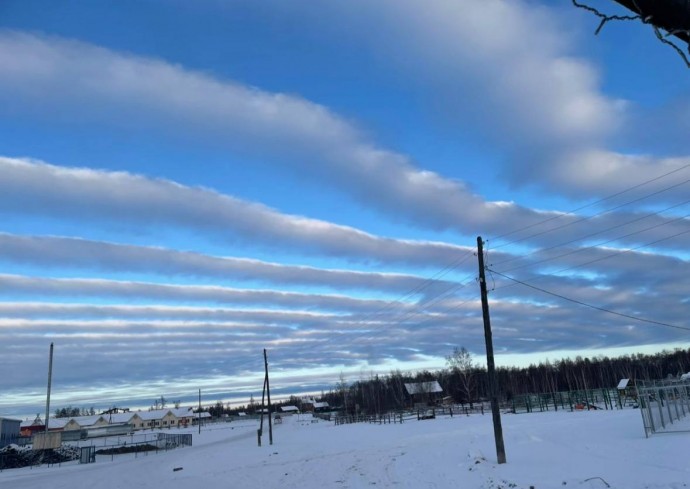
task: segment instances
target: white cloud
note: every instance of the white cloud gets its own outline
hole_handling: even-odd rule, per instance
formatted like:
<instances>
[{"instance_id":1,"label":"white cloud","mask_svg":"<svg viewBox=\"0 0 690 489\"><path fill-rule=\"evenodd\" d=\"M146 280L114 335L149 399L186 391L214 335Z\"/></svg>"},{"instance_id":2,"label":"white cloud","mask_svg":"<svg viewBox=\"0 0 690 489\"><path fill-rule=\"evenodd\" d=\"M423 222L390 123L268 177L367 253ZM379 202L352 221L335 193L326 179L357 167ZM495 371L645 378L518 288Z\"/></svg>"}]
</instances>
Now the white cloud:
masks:
<instances>
[{"instance_id":1,"label":"white cloud","mask_svg":"<svg viewBox=\"0 0 690 489\"><path fill-rule=\"evenodd\" d=\"M107 124L126 119L129 126L154 130L155 124L174 125L178 133L193 133L225 143L236 149L242 147L261 153L271 150L283 165L288 164L305 176L325 182L383 211L423 226L438 229L455 229L472 232L479 227L491 233L499 224L482 198L472 193L461 183L446 179L436 173L418 169L407 156L375 145L362 136L354 126L322 106L294 96L268 92L217 79L157 60L119 54L83 43L6 31L0 33L0 64L8 66L0 83L12 96L7 102L22 100L22 106L70 108L70 116ZM535 216L530 210L504 207L501 218L525 219ZM81 176L88 180L92 176L85 170Z\"/></svg>"},{"instance_id":2,"label":"white cloud","mask_svg":"<svg viewBox=\"0 0 690 489\"><path fill-rule=\"evenodd\" d=\"M371 290L396 293L410 291L430 282L425 278L403 274L330 269L321 269L312 267L289 265L239 258L210 256L205 254L154 247L149 247L94 241L76 238L49 236L45 237L23 236L0 233L0 261L37 266L47 269L78 269L95 270L111 274L121 272L156 274L164 276L206 278L279 284L285 286L315 286L340 290ZM429 290L432 294L437 287L447 287L449 283L441 280L432 280Z\"/></svg>"},{"instance_id":3,"label":"white cloud","mask_svg":"<svg viewBox=\"0 0 690 489\"><path fill-rule=\"evenodd\" d=\"M123 172L112 172L78 168L64 168L40 162L0 157L0 209L17 213L35 213L67 219L86 219L107 226L109 220L119 226L166 225L198 230L229 240L239 239L272 247L278 242L281 250L317 251L325 255L351 259L392 263L404 263L428 266L446 265L467 252L466 248L438 242L407 241L380 237L349 227L300 216L286 215L260 204L245 201L204 188L185 186L168 180L148 178Z\"/></svg>"}]
</instances>

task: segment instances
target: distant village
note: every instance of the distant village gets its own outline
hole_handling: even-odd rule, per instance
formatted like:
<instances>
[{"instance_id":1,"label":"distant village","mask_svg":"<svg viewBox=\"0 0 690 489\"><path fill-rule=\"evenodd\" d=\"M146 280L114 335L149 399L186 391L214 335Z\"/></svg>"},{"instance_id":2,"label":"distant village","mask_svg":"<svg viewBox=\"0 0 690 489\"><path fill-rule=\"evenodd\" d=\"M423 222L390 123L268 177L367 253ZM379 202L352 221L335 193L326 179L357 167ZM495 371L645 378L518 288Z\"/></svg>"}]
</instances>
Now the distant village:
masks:
<instances>
[{"instance_id":1,"label":"distant village","mask_svg":"<svg viewBox=\"0 0 690 489\"><path fill-rule=\"evenodd\" d=\"M257 417L268 413L268 409L250 405L250 411L235 410L233 414L227 413L221 403L209 407L199 409L192 407L157 408L146 410L131 410L127 408L113 408L100 414L76 415L61 415L66 411L71 413L70 409L58 409L59 417L48 417L48 429L44 419L38 414L34 419L20 420L0 417L0 448L13 443L28 444L36 433L60 433L61 442L108 436L126 435L145 430L154 430L182 428L218 421L230 421L234 418ZM306 398L299 401L299 406L287 404L278 405L271 411L275 414L291 415L303 412L320 413L330 410L328 402L317 401L312 398Z\"/></svg>"}]
</instances>

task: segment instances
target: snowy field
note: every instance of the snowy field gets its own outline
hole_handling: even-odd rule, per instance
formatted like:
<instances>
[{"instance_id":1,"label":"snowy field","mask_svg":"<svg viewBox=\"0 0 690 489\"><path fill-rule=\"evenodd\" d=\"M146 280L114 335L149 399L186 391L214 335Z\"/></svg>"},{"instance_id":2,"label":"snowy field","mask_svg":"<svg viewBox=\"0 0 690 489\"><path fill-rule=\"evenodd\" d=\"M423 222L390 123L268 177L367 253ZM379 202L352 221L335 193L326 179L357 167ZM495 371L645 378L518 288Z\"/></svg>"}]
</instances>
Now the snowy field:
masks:
<instances>
[{"instance_id":1,"label":"snowy field","mask_svg":"<svg viewBox=\"0 0 690 489\"><path fill-rule=\"evenodd\" d=\"M459 416L391 425L362 424L339 426L303 415L290 417L274 427L274 444L270 447L266 428L263 447L257 447L255 423L237 422L206 429L200 435L194 430L172 430L172 433L192 432L195 446L146 455L98 456L96 464L84 465L69 463L62 466L6 470L0 474L0 486L4 489L46 488L57 489L94 488L114 489L163 488L167 489L224 488L269 488L283 489L392 487L399 488L624 488L690 488L690 433L659 434L645 439L639 411L631 410L622 411L558 412L502 416L508 464L497 466L490 415Z\"/></svg>"}]
</instances>

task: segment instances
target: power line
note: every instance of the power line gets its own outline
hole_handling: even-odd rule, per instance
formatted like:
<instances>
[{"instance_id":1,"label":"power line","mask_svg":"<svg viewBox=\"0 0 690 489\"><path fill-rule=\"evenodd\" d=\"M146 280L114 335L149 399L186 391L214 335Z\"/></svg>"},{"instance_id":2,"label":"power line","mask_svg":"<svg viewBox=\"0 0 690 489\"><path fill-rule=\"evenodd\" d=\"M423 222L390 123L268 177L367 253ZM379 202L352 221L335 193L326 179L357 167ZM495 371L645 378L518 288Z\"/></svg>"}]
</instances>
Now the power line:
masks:
<instances>
[{"instance_id":1,"label":"power line","mask_svg":"<svg viewBox=\"0 0 690 489\"><path fill-rule=\"evenodd\" d=\"M564 213L553 216L527 226L521 227L495 237L490 238L492 241L507 237L526 230L539 226L548 222L562 218L568 215L572 215L579 211L596 205L621 195L659 180L683 170L690 168L690 163L680 167L654 178L645 181L638 184L602 198L590 203L581 206ZM682 185L690 180L685 181L636 199L614 207L606 211L581 219L584 220L604 214L611 211ZM504 243L493 247L496 249L529 239L570 225L581 221L576 221L525 237Z\"/></svg>"},{"instance_id":2,"label":"power line","mask_svg":"<svg viewBox=\"0 0 690 489\"><path fill-rule=\"evenodd\" d=\"M594 263L606 260L622 254L637 250L643 248L686 234L690 233L690 229L650 242L634 247L613 252L605 256L594 259L575 265L557 270L551 273L552 276L558 274L585 266ZM495 288L494 290L501 290L518 285L516 284L512 284ZM547 275L543 275L540 277L536 277L535 280L547 277ZM504 270L505 272L510 270Z\"/></svg>"},{"instance_id":3,"label":"power line","mask_svg":"<svg viewBox=\"0 0 690 489\"><path fill-rule=\"evenodd\" d=\"M555 293L519 280L494 270L486 269L516 283L564 300L597 310L611 314L642 322L652 324L683 330L690 331L690 328L653 320L650 320L614 311L601 307L590 304Z\"/></svg>"},{"instance_id":4,"label":"power line","mask_svg":"<svg viewBox=\"0 0 690 489\"><path fill-rule=\"evenodd\" d=\"M549 247L538 249L520 256L516 256L492 265L496 266L501 265L517 260L523 259L529 256L547 251L581 241L588 238L611 231L648 218L659 215L672 209L677 208L690 203L690 199L680 203L679 203L656 212L645 215L605 229L584 235L577 238L560 243ZM680 220L676 218L670 221L667 221L658 225L638 231L638 232L616 238L614 239L619 239L657 227L675 222L675 221ZM681 218L689 217L686 215Z\"/></svg>"},{"instance_id":5,"label":"power line","mask_svg":"<svg viewBox=\"0 0 690 489\"><path fill-rule=\"evenodd\" d=\"M528 267L535 266L542 263L578 253L604 245L613 242L660 227L688 218L690 214L688 214L671 220L661 223L630 233L620 236L592 245L575 249L559 255L553 256L534 262L510 268L503 271L512 271ZM668 237L640 246L641 247L645 247L663 240L669 239ZM690 232L690 231L684 231L672 236L673 237ZM541 251L544 251L556 248L557 247L552 247ZM507 260L501 263L505 263L512 260ZM640 247L632 248L629 250L637 249Z\"/></svg>"},{"instance_id":6,"label":"power line","mask_svg":"<svg viewBox=\"0 0 690 489\"><path fill-rule=\"evenodd\" d=\"M388 309L396 304L402 304L407 299L427 288L435 282L457 268L472 255L473 257L473 252L469 251L466 254L456 259L448 265L397 299L395 299L382 306L379 310L371 312L363 317L358 322L363 323L383 314ZM455 287L455 285L451 285L450 288ZM445 291L437 295L445 293L448 289Z\"/></svg>"}]
</instances>

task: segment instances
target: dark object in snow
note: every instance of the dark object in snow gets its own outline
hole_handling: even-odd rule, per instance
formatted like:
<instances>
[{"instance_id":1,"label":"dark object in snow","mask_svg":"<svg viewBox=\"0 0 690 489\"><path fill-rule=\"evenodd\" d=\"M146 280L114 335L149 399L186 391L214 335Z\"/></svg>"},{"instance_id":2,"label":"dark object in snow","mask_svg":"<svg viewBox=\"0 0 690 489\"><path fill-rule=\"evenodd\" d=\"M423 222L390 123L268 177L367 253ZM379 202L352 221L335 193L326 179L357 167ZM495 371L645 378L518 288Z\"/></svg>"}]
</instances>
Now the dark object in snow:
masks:
<instances>
[{"instance_id":1,"label":"dark object in snow","mask_svg":"<svg viewBox=\"0 0 690 489\"><path fill-rule=\"evenodd\" d=\"M173 468L174 473L175 471L179 471L183 470L183 467L177 467Z\"/></svg>"},{"instance_id":2,"label":"dark object in snow","mask_svg":"<svg viewBox=\"0 0 690 489\"><path fill-rule=\"evenodd\" d=\"M587 482L591 480L598 479L602 481L606 486L606 487L610 488L611 486L601 477L595 476L597 477L588 478L590 479L585 479L584 482Z\"/></svg>"}]
</instances>

